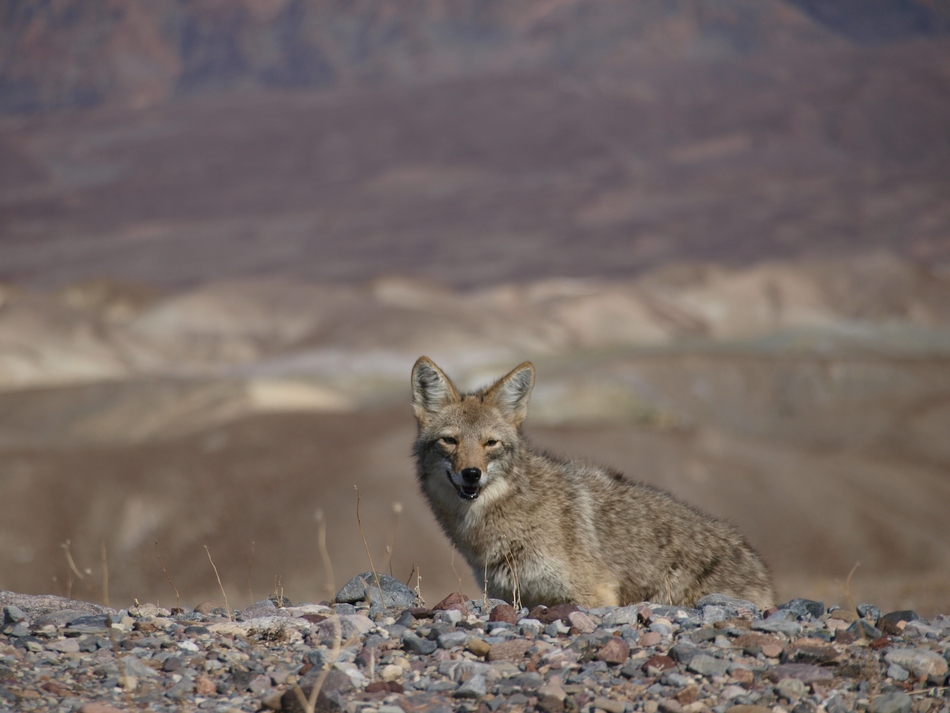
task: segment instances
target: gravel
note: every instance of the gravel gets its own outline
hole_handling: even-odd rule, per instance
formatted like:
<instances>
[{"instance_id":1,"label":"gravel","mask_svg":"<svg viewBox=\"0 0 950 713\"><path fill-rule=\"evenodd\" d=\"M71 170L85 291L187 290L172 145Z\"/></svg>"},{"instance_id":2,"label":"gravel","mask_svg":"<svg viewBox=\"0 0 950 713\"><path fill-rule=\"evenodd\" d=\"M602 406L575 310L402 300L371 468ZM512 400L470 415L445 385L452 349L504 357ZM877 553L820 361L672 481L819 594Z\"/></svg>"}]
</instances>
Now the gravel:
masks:
<instances>
[{"instance_id":1,"label":"gravel","mask_svg":"<svg viewBox=\"0 0 950 713\"><path fill-rule=\"evenodd\" d=\"M117 711L304 711L297 695L314 693L319 711L352 713L542 711L549 713L822 713L950 713L947 661L950 656L950 615L922 621L914 612L883 613L871 605L861 605L859 613L827 610L821 602L795 599L775 611L759 612L748 602L713 594L691 609L653 604L585 610L570 606L519 611L498 601L468 601L456 595L430 609L417 600L384 607L396 590L380 592L364 574L340 598L347 602L277 607L269 600L228 615L220 610L172 612L149 604L118 611L65 599L0 592L0 710L111 713Z\"/></svg>"}]
</instances>

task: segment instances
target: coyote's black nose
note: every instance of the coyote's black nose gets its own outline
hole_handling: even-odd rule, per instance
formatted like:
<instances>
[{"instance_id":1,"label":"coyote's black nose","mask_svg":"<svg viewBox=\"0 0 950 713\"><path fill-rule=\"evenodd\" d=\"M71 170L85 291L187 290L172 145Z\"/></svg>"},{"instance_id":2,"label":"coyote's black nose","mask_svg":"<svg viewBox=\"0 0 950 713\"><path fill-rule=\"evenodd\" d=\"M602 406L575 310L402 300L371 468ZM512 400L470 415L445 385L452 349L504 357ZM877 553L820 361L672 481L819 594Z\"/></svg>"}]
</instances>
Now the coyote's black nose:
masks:
<instances>
[{"instance_id":1,"label":"coyote's black nose","mask_svg":"<svg viewBox=\"0 0 950 713\"><path fill-rule=\"evenodd\" d=\"M481 472L479 468L471 467L462 469L461 474L466 484L473 484L477 483L481 476Z\"/></svg>"}]
</instances>

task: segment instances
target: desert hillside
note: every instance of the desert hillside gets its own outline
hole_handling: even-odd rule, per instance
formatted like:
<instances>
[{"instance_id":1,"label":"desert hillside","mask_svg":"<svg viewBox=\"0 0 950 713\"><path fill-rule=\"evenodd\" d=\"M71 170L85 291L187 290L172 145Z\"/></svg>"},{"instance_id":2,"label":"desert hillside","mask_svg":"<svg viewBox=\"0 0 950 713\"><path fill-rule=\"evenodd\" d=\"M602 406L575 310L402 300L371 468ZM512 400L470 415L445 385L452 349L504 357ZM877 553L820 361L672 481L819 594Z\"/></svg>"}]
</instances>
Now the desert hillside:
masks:
<instances>
[{"instance_id":1,"label":"desert hillside","mask_svg":"<svg viewBox=\"0 0 950 713\"><path fill-rule=\"evenodd\" d=\"M208 545L232 597L259 597L279 580L293 599L313 598L368 567L355 513L359 487L363 530L376 563L405 581L416 567L435 600L457 588L478 591L465 566L452 553L417 491L409 452L415 429L408 404L408 373L417 355L429 354L464 386L477 386L530 357L539 370L527 428L530 439L555 452L607 463L737 523L774 567L783 595L840 599L839 582L857 561L856 589L884 607L936 611L950 601L947 518L950 406L950 281L892 258L874 257L840 263L772 263L741 270L701 265L672 267L629 281L551 279L463 292L408 278L380 279L359 287L270 279L211 283L186 291L158 292L118 283L84 283L52 293L9 287L0 314L0 499L9 504L0 532L0 589L101 596L101 545L106 547L112 597L167 601L173 596L155 548L180 592L191 600L216 597L217 584L203 547ZM321 512L332 572L324 563L316 512ZM70 572L64 544L82 574Z\"/></svg>"}]
</instances>

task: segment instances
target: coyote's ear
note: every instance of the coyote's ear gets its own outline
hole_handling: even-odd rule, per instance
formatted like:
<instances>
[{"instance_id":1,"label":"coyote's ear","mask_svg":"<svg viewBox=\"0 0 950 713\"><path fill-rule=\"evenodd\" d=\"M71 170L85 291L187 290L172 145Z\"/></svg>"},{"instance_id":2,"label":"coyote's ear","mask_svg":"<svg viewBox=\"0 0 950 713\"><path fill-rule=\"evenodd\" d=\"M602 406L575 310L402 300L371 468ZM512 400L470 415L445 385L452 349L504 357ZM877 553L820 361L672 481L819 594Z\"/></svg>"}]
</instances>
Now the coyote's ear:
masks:
<instances>
[{"instance_id":1,"label":"coyote's ear","mask_svg":"<svg viewBox=\"0 0 950 713\"><path fill-rule=\"evenodd\" d=\"M533 365L529 362L524 362L492 386L487 394L502 411L511 422L518 426L526 419L528 400L534 383L535 373Z\"/></svg>"},{"instance_id":2,"label":"coyote's ear","mask_svg":"<svg viewBox=\"0 0 950 713\"><path fill-rule=\"evenodd\" d=\"M414 412L418 422L423 425L433 416L446 406L459 401L459 395L453 384L441 369L427 357L423 356L418 359L413 368L411 380L412 384L412 403Z\"/></svg>"}]
</instances>

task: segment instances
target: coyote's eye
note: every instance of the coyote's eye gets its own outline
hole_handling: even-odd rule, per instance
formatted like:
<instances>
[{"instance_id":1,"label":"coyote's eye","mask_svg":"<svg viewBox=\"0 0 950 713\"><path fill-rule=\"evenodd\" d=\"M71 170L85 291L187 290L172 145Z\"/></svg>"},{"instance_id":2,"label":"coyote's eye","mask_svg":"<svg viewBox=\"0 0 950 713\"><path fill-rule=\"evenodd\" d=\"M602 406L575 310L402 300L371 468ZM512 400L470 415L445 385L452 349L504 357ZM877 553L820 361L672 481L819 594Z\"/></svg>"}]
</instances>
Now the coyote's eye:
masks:
<instances>
[{"instance_id":1,"label":"coyote's eye","mask_svg":"<svg viewBox=\"0 0 950 713\"><path fill-rule=\"evenodd\" d=\"M456 438L451 436L442 436L439 440L444 444L449 445L453 445L451 446L457 445L458 442Z\"/></svg>"},{"instance_id":2,"label":"coyote's eye","mask_svg":"<svg viewBox=\"0 0 950 713\"><path fill-rule=\"evenodd\" d=\"M495 439L489 439L485 442L485 446L490 448L499 445L499 441Z\"/></svg>"}]
</instances>

